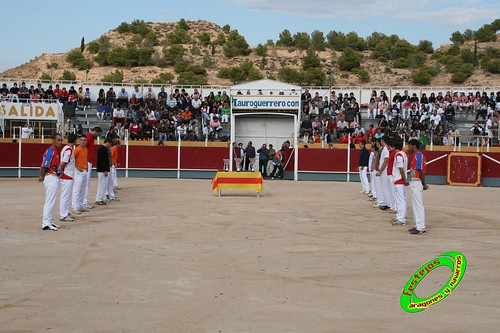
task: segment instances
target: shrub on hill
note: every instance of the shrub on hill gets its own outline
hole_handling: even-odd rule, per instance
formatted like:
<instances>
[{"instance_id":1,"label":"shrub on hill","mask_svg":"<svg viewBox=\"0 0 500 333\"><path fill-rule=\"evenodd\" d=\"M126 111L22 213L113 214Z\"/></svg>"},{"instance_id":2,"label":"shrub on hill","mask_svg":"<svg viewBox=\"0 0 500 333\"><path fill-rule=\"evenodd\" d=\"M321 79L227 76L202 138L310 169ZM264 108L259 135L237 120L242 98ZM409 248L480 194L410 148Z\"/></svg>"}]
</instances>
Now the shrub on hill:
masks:
<instances>
[{"instance_id":1,"label":"shrub on hill","mask_svg":"<svg viewBox=\"0 0 500 333\"><path fill-rule=\"evenodd\" d=\"M120 83L124 81L123 80L124 76L122 71L117 69L115 71L110 73L110 74L104 76L101 80L101 82Z\"/></svg>"},{"instance_id":2,"label":"shrub on hill","mask_svg":"<svg viewBox=\"0 0 500 333\"><path fill-rule=\"evenodd\" d=\"M262 79L262 75L257 69L253 67L253 63L248 61L239 66L235 67L224 68L220 69L217 75L217 77L231 80L234 84L240 82Z\"/></svg>"}]
</instances>

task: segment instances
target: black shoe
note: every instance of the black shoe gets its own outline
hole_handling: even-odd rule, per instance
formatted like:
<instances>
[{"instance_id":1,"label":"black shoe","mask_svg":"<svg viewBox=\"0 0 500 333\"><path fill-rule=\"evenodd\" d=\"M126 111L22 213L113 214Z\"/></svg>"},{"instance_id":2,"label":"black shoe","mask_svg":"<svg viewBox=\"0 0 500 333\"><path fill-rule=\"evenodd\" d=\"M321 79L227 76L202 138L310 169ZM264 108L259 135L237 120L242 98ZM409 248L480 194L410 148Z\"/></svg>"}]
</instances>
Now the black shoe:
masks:
<instances>
[{"instance_id":1,"label":"black shoe","mask_svg":"<svg viewBox=\"0 0 500 333\"><path fill-rule=\"evenodd\" d=\"M380 209L385 211L386 210L390 208L389 206L381 206Z\"/></svg>"},{"instance_id":2,"label":"black shoe","mask_svg":"<svg viewBox=\"0 0 500 333\"><path fill-rule=\"evenodd\" d=\"M410 231L410 234L415 235L421 235L426 233L426 231L425 230L421 231L414 229L416 230Z\"/></svg>"},{"instance_id":3,"label":"black shoe","mask_svg":"<svg viewBox=\"0 0 500 333\"><path fill-rule=\"evenodd\" d=\"M51 224L52 225L47 225L42 228L42 230L48 230L57 231L58 229L58 228L54 226Z\"/></svg>"},{"instance_id":4,"label":"black shoe","mask_svg":"<svg viewBox=\"0 0 500 333\"><path fill-rule=\"evenodd\" d=\"M413 227L407 230L410 232L418 230L416 228L416 227Z\"/></svg>"}]
</instances>

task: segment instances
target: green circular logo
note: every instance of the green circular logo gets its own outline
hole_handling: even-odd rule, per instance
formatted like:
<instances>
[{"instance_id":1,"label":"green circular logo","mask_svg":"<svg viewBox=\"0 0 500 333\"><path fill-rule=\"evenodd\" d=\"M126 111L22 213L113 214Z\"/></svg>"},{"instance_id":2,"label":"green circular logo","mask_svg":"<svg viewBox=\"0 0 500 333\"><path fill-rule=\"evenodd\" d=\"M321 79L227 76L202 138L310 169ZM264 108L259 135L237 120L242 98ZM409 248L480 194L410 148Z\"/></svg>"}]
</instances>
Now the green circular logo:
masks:
<instances>
[{"instance_id":1,"label":"green circular logo","mask_svg":"<svg viewBox=\"0 0 500 333\"><path fill-rule=\"evenodd\" d=\"M431 306L438 303L450 295L453 290L458 286L464 275L467 264L466 259L463 254L454 251L444 253L424 264L420 269L416 271L403 288L400 300L401 307L406 311L412 313L424 311ZM442 266L446 266L450 268L452 274L449 280L441 289L431 296L423 299L417 297L415 290L419 283L431 272L435 269Z\"/></svg>"}]
</instances>

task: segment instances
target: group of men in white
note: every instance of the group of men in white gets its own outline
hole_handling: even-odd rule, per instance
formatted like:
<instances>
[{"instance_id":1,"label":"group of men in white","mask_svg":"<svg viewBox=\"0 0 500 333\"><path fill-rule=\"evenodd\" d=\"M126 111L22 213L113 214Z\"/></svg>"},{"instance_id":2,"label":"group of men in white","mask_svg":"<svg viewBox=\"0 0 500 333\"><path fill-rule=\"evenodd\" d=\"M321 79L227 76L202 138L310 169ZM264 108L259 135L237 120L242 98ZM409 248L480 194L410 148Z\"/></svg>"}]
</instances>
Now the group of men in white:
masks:
<instances>
[{"instance_id":1,"label":"group of men in white","mask_svg":"<svg viewBox=\"0 0 500 333\"><path fill-rule=\"evenodd\" d=\"M59 213L60 221L71 222L75 221L75 216L87 212L95 206L88 201L91 171L93 166L97 168L98 185L95 205L105 205L109 202L118 200L113 191L119 189L116 171L119 140L110 137L106 138L103 145L98 147L97 155L94 146L94 139L102 132L98 126L91 131L80 137L78 146L77 143L78 135L70 134L67 139L68 143L60 150L63 144L63 138L58 132L52 136L52 145L45 151L40 169L39 182L44 182L45 192L45 201L43 210L42 229L56 231L61 227L53 219L54 212L60 187Z\"/></svg>"},{"instance_id":2,"label":"group of men in white","mask_svg":"<svg viewBox=\"0 0 500 333\"><path fill-rule=\"evenodd\" d=\"M404 226L407 222L407 203L406 186L410 187L412 198L412 209L416 226L409 229L410 234L419 235L426 233L425 214L422 192L428 189L425 179L426 162L425 157L420 150L420 142L416 140L409 140L407 151L403 150L403 140L399 137L391 138L384 136L373 143L370 152L365 147L366 141L362 141L360 145L361 149L359 163L359 173L362 186L361 192L369 196L369 201L375 201L373 207L396 214L391 220L393 226ZM368 173L370 174L371 188L368 179ZM410 164L407 153L412 157Z\"/></svg>"}]
</instances>

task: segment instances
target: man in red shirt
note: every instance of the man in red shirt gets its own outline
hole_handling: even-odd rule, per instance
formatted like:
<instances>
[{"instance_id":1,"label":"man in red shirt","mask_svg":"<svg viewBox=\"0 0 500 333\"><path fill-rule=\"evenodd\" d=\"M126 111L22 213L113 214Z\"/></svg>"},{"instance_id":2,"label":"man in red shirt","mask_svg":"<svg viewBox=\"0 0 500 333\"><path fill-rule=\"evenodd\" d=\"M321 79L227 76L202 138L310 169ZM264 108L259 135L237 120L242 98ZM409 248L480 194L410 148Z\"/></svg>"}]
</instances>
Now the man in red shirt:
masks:
<instances>
[{"instance_id":1,"label":"man in red shirt","mask_svg":"<svg viewBox=\"0 0 500 333\"><path fill-rule=\"evenodd\" d=\"M94 127L90 132L86 133L87 142L87 146L88 165L86 183L85 196L84 194L83 202L84 208L90 209L94 207L88 200L90 181L92 166L96 164L96 151L94 141L102 132L101 127Z\"/></svg>"},{"instance_id":2,"label":"man in red shirt","mask_svg":"<svg viewBox=\"0 0 500 333\"><path fill-rule=\"evenodd\" d=\"M412 207L416 226L413 228L409 229L410 234L420 235L426 233L425 214L425 209L423 205L423 200L422 195L423 191L428 189L425 179L426 163L426 159L422 152L419 150L420 142L415 139L411 139L408 144L408 153L413 154L409 176L409 180L412 197Z\"/></svg>"},{"instance_id":3,"label":"man in red shirt","mask_svg":"<svg viewBox=\"0 0 500 333\"><path fill-rule=\"evenodd\" d=\"M57 231L59 226L53 222L53 215L58 193L59 179L58 170L60 162L60 154L59 150L62 145L63 140L61 134L55 133L52 137L52 144L45 152L43 156L43 161L40 170L39 182L43 182L45 189L45 202L43 212L42 230L48 230Z\"/></svg>"}]
</instances>

